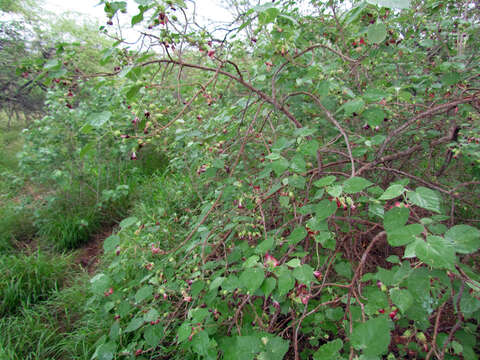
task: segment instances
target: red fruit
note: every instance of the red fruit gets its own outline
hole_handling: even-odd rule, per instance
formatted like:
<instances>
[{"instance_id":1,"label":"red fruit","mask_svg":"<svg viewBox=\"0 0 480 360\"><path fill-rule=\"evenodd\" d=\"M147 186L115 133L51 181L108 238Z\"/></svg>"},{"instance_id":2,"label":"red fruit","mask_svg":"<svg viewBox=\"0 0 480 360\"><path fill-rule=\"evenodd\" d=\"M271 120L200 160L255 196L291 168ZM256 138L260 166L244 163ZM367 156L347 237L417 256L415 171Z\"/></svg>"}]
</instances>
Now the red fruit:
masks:
<instances>
[{"instance_id":1,"label":"red fruit","mask_svg":"<svg viewBox=\"0 0 480 360\"><path fill-rule=\"evenodd\" d=\"M110 290L104 292L104 295L107 297L113 294L114 290L113 292L113 288L108 289Z\"/></svg>"},{"instance_id":2,"label":"red fruit","mask_svg":"<svg viewBox=\"0 0 480 360\"><path fill-rule=\"evenodd\" d=\"M307 305L310 298L310 296L309 295L305 295L300 297L301 299L302 304Z\"/></svg>"},{"instance_id":3,"label":"red fruit","mask_svg":"<svg viewBox=\"0 0 480 360\"><path fill-rule=\"evenodd\" d=\"M209 50L207 53L207 55L211 58L213 58L215 54L215 51L213 50Z\"/></svg>"},{"instance_id":4,"label":"red fruit","mask_svg":"<svg viewBox=\"0 0 480 360\"><path fill-rule=\"evenodd\" d=\"M384 314L385 312L385 310L384 309L380 309L378 310L380 314Z\"/></svg>"},{"instance_id":5,"label":"red fruit","mask_svg":"<svg viewBox=\"0 0 480 360\"><path fill-rule=\"evenodd\" d=\"M143 352L143 350L142 349L138 349L137 351L136 349L135 356L140 356Z\"/></svg>"},{"instance_id":6,"label":"red fruit","mask_svg":"<svg viewBox=\"0 0 480 360\"><path fill-rule=\"evenodd\" d=\"M335 198L337 206L337 208L343 207L342 206L342 205L341 201L337 198Z\"/></svg>"},{"instance_id":7,"label":"red fruit","mask_svg":"<svg viewBox=\"0 0 480 360\"><path fill-rule=\"evenodd\" d=\"M72 109L73 107L71 104L67 103L66 106L67 108Z\"/></svg>"},{"instance_id":8,"label":"red fruit","mask_svg":"<svg viewBox=\"0 0 480 360\"><path fill-rule=\"evenodd\" d=\"M397 314L398 310L394 310L389 313L389 317L393 320L395 320L395 318Z\"/></svg>"},{"instance_id":9,"label":"red fruit","mask_svg":"<svg viewBox=\"0 0 480 360\"><path fill-rule=\"evenodd\" d=\"M267 252L265 255L264 260L264 266L267 267L275 267L279 265L279 261L274 257Z\"/></svg>"},{"instance_id":10,"label":"red fruit","mask_svg":"<svg viewBox=\"0 0 480 360\"><path fill-rule=\"evenodd\" d=\"M108 20L110 21L107 21L107 25L111 25L109 26L113 25L113 21L112 20Z\"/></svg>"},{"instance_id":11,"label":"red fruit","mask_svg":"<svg viewBox=\"0 0 480 360\"><path fill-rule=\"evenodd\" d=\"M365 42L363 37L362 37L359 42L359 44L364 45L365 45Z\"/></svg>"}]
</instances>

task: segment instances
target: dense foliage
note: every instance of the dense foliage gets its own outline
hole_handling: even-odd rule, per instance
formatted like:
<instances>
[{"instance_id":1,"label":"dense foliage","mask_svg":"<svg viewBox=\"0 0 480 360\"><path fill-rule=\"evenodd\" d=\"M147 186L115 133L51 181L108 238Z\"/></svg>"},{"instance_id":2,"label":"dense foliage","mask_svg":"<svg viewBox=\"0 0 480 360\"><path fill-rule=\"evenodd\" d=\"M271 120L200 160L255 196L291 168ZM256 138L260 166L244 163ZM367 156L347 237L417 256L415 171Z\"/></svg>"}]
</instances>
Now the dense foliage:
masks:
<instances>
[{"instance_id":1,"label":"dense foliage","mask_svg":"<svg viewBox=\"0 0 480 360\"><path fill-rule=\"evenodd\" d=\"M235 21L219 29L198 26L188 5L182 1L135 0L136 13L130 20L132 27L141 29L140 41L129 46L114 29L114 20L125 17L127 3L103 1L108 20L100 30L118 41L98 53L99 68L75 60L82 52L80 45L63 43L56 47L56 56L45 63L41 75L48 89L46 104L48 114L27 129L19 167L32 179L54 189L35 216L39 234L61 248L73 248L86 241L100 226L122 218L117 231L104 241L104 266L90 281L83 320L93 331L74 330L66 335L85 346L60 350L73 358L206 359L476 359L480 349L479 187L480 182L479 9L475 1L368 0L364 1L275 1L255 6L242 2L229 3L238 15Z\"/></svg>"}]
</instances>

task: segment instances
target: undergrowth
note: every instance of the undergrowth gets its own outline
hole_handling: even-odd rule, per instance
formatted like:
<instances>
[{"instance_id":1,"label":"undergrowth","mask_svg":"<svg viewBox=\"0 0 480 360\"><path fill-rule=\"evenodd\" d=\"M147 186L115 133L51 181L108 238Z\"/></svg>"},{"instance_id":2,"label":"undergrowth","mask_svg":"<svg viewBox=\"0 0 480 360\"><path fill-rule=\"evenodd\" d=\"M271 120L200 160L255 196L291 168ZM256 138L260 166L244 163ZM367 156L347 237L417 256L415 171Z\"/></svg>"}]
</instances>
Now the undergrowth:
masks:
<instances>
[{"instance_id":1,"label":"undergrowth","mask_svg":"<svg viewBox=\"0 0 480 360\"><path fill-rule=\"evenodd\" d=\"M37 251L31 254L0 255L0 315L4 316L15 313L21 307L27 308L37 302L47 299L52 292L59 289L67 280L71 279L73 274L72 265L72 256L58 255L54 257L50 254L41 251Z\"/></svg>"}]
</instances>

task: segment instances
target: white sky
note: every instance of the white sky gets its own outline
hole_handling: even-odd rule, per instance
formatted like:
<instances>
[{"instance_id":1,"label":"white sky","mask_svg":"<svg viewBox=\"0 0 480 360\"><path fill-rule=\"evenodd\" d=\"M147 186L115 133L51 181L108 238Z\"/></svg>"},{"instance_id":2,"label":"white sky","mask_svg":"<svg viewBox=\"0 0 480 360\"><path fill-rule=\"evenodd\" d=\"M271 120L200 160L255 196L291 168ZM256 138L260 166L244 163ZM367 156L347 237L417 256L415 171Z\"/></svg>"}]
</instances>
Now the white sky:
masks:
<instances>
[{"instance_id":1,"label":"white sky","mask_svg":"<svg viewBox=\"0 0 480 360\"><path fill-rule=\"evenodd\" d=\"M45 9L58 14L68 11L73 11L86 14L91 17L98 19L100 23L104 23L107 19L103 10L103 5L97 5L101 2L98 0L43 0ZM231 15L223 8L219 4L219 0L196 0L197 13L206 20L227 21L231 19ZM129 14L135 15L138 11L138 4L131 0L127 0L127 7Z\"/></svg>"},{"instance_id":2,"label":"white sky","mask_svg":"<svg viewBox=\"0 0 480 360\"><path fill-rule=\"evenodd\" d=\"M73 12L85 14L86 17L98 20L100 25L106 25L107 17L104 11L104 5L98 0L41 0L44 9L60 16L65 12ZM198 23L209 28L214 24L219 25L218 22L227 22L233 19L231 14L219 4L221 0L195 0L197 17L196 19ZM140 24L133 28L130 24L131 17L138 13L138 4L133 0L123 0L127 2L127 8L128 14L120 14L122 37L129 42L135 42L139 36L136 30L142 30ZM116 32L117 26L106 28L110 31ZM192 1L187 1L189 8L193 10Z\"/></svg>"}]
</instances>

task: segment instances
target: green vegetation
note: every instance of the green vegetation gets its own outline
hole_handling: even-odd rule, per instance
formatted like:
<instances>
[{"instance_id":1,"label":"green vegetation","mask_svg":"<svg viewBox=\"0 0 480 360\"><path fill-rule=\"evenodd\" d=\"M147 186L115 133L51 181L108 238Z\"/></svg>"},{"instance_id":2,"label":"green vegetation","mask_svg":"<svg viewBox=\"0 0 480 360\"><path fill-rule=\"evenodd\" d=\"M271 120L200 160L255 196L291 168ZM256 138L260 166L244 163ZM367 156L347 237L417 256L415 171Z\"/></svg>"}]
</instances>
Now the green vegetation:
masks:
<instances>
[{"instance_id":1,"label":"green vegetation","mask_svg":"<svg viewBox=\"0 0 480 360\"><path fill-rule=\"evenodd\" d=\"M19 306L29 307L32 304L48 297L49 293L61 286L69 276L68 269L71 261L69 257L59 256L54 259L49 255L40 252L34 253L36 254L15 256L11 255L2 256L0 260L1 275L0 276L0 296L1 294L0 313L3 317L6 314L15 312Z\"/></svg>"},{"instance_id":2,"label":"green vegetation","mask_svg":"<svg viewBox=\"0 0 480 360\"><path fill-rule=\"evenodd\" d=\"M479 8L476 1L367 0L363 1L275 1L254 5L246 1L227 1L236 20L219 28L198 25L184 1L145 0L132 2L101 1L108 18L98 34L90 24L77 25L71 20L53 22L47 31L48 56L40 55L42 47L24 46L24 28L12 22L3 36L5 58L18 73L0 78L0 99L9 109L1 137L0 184L6 190L0 200L1 297L0 356L10 359L350 359L439 359L477 359L480 352L480 209L480 101ZM119 26L125 18L142 35L136 44L127 43ZM19 108L18 102L36 94L44 105L41 109ZM30 91L13 98L27 81ZM19 61L14 63L13 49L19 49ZM127 6L137 11L129 19ZM70 35L59 38L60 29Z\"/></svg>"}]
</instances>

